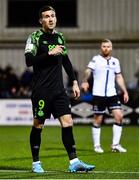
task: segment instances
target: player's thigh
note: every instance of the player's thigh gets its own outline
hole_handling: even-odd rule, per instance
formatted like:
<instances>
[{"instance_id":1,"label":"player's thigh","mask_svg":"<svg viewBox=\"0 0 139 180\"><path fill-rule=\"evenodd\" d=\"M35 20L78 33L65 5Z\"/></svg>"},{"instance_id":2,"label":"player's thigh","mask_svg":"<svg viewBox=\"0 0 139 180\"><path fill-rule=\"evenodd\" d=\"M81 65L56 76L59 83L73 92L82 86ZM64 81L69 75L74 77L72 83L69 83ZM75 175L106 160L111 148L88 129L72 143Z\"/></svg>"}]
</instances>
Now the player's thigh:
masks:
<instances>
[{"instance_id":1,"label":"player's thigh","mask_svg":"<svg viewBox=\"0 0 139 180\"><path fill-rule=\"evenodd\" d=\"M110 112L115 109L121 109L121 104L120 100L118 96L114 96L110 97L107 97L107 105L108 109Z\"/></svg>"},{"instance_id":2,"label":"player's thigh","mask_svg":"<svg viewBox=\"0 0 139 180\"><path fill-rule=\"evenodd\" d=\"M44 123L45 119L50 117L51 111L51 99L49 95L46 95L40 92L39 94L39 92L34 94L33 94L31 98L32 102L32 106L34 119L38 119L40 122Z\"/></svg>"},{"instance_id":3,"label":"player's thigh","mask_svg":"<svg viewBox=\"0 0 139 180\"><path fill-rule=\"evenodd\" d=\"M114 118L117 123L121 123L121 122L123 118L123 113L121 109L113 109L112 112L112 114Z\"/></svg>"},{"instance_id":4,"label":"player's thigh","mask_svg":"<svg viewBox=\"0 0 139 180\"><path fill-rule=\"evenodd\" d=\"M69 127L73 126L73 121L71 115L72 114L65 114L67 115L60 116L59 119L60 123L62 127Z\"/></svg>"},{"instance_id":5,"label":"player's thigh","mask_svg":"<svg viewBox=\"0 0 139 180\"><path fill-rule=\"evenodd\" d=\"M93 108L94 114L103 115L105 113L106 107L106 101L105 97L95 96L93 96Z\"/></svg>"},{"instance_id":6,"label":"player's thigh","mask_svg":"<svg viewBox=\"0 0 139 180\"><path fill-rule=\"evenodd\" d=\"M70 115L71 113L71 106L69 98L65 92L62 92L62 93L55 97L53 104L52 113L55 118L60 118L62 116L66 115Z\"/></svg>"},{"instance_id":7,"label":"player's thigh","mask_svg":"<svg viewBox=\"0 0 139 180\"><path fill-rule=\"evenodd\" d=\"M121 109L121 104L120 100L118 96L112 96L114 97L109 97L108 100L108 109L109 111L113 116L117 123L121 123L123 116L122 107Z\"/></svg>"}]
</instances>

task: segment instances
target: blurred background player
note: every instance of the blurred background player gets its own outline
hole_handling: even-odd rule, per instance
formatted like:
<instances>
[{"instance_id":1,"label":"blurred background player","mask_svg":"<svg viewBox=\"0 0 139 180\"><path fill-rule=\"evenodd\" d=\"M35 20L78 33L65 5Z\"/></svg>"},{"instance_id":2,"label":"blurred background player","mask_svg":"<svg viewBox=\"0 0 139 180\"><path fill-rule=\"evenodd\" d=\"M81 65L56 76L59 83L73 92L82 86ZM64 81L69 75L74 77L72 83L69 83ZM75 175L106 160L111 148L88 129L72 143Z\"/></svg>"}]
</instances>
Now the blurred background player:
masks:
<instances>
[{"instance_id":1,"label":"blurred background player","mask_svg":"<svg viewBox=\"0 0 139 180\"><path fill-rule=\"evenodd\" d=\"M122 132L122 126L123 114L121 108L121 103L118 97L115 86L116 86L116 82L118 84L123 94L123 99L124 103L127 103L129 98L128 95L123 77L121 73L121 71L120 64L118 59L111 56L112 48L112 42L108 39L104 39L101 43L101 53L93 57L91 61L89 63L87 68L85 72L85 76L83 80L83 82L81 86L84 91L87 91L89 87L88 79L90 76L92 71L93 73L93 89L92 87L93 100L94 120L92 130L92 136L94 144L94 151L98 153L103 153L104 151L101 146L100 139L101 129L101 125L106 108L108 108L109 112L114 116L115 122L113 126L113 132L112 147L111 145L112 151L126 152L127 150L120 145L120 141Z\"/></svg>"},{"instance_id":2,"label":"blurred background player","mask_svg":"<svg viewBox=\"0 0 139 180\"><path fill-rule=\"evenodd\" d=\"M93 165L89 165L80 161L77 157L74 138L72 131L73 121L71 115L71 111L69 99L64 89L62 71L62 65L70 78L72 82L72 89L74 94L74 98L78 98L80 96L80 92L77 81L74 74L72 66L67 53L67 49L65 46L65 41L62 33L55 30L57 20L55 10L50 6L45 6L40 10L39 15L39 21L42 27L39 31L34 32L28 37L25 50L25 58L27 67L33 66L34 75L33 79L32 90L32 94L31 98L32 102L34 119L33 125L30 136L30 143L33 161L32 166L32 171L36 173L43 173L44 171L41 165L39 158L39 153L41 142L41 132L44 125L45 119L50 118L50 115L53 114L54 118L58 118L62 127L62 141L64 145L70 160L69 170L70 172L83 171L90 171L95 168Z\"/></svg>"}]
</instances>

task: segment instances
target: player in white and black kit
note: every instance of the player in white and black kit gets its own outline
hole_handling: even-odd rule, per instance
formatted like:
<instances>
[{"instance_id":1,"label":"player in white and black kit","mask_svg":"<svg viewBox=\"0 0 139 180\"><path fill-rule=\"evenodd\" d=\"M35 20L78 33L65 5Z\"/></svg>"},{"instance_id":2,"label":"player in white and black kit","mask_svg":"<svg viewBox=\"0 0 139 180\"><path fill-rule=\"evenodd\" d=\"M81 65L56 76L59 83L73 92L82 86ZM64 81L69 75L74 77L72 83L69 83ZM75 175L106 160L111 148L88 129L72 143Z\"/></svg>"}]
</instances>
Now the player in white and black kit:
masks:
<instances>
[{"instance_id":1,"label":"player in white and black kit","mask_svg":"<svg viewBox=\"0 0 139 180\"><path fill-rule=\"evenodd\" d=\"M118 97L116 90L116 81L123 93L123 97L124 103L127 103L129 98L128 95L123 77L121 73L121 70L119 60L116 58L111 56L112 48L112 42L108 39L104 39L101 43L101 53L93 57L91 61L89 63L85 72L85 76L83 82L81 86L84 91L87 91L89 87L88 80L91 74L92 71L93 73L93 89L92 87L93 100L94 120L92 130L92 136L94 144L94 151L98 153L103 153L104 151L101 146L100 142L101 126L101 125L103 117L107 107L114 117L115 118L115 122L113 126L113 134L112 147L112 151L124 152L128 151L120 145L120 141L122 132L122 125L123 115L121 107L121 103Z\"/></svg>"}]
</instances>

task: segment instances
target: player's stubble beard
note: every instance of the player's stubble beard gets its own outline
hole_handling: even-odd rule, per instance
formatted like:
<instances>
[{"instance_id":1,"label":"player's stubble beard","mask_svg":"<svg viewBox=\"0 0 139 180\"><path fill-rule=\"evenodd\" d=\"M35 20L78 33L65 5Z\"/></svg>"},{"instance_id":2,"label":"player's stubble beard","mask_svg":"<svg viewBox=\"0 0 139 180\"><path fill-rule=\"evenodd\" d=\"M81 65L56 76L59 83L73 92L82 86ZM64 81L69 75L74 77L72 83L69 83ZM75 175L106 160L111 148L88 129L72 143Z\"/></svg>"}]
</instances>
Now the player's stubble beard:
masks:
<instances>
[{"instance_id":1,"label":"player's stubble beard","mask_svg":"<svg viewBox=\"0 0 139 180\"><path fill-rule=\"evenodd\" d=\"M102 52L103 57L107 58L111 56L111 51L106 51L108 50Z\"/></svg>"}]
</instances>

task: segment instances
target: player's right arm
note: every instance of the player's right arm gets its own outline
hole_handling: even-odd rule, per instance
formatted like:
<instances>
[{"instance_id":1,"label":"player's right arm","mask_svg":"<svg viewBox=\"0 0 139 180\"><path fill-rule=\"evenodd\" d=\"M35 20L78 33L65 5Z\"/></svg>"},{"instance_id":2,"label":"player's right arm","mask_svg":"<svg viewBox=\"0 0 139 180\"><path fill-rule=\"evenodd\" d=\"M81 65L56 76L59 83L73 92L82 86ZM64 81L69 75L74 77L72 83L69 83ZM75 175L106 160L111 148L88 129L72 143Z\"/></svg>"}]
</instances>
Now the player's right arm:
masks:
<instances>
[{"instance_id":1,"label":"player's right arm","mask_svg":"<svg viewBox=\"0 0 139 180\"><path fill-rule=\"evenodd\" d=\"M89 90L89 81L91 77L92 71L93 70L95 70L96 64L96 60L97 56L93 56L87 67L86 71L85 69L83 80L81 86L82 90L86 92ZM93 79L92 80L93 82Z\"/></svg>"},{"instance_id":2,"label":"player's right arm","mask_svg":"<svg viewBox=\"0 0 139 180\"><path fill-rule=\"evenodd\" d=\"M88 67L85 71L83 81L81 85L82 90L86 92L87 92L89 88L89 84L88 81L91 75L91 69L89 68Z\"/></svg>"}]
</instances>

